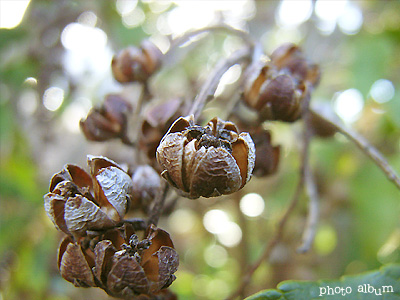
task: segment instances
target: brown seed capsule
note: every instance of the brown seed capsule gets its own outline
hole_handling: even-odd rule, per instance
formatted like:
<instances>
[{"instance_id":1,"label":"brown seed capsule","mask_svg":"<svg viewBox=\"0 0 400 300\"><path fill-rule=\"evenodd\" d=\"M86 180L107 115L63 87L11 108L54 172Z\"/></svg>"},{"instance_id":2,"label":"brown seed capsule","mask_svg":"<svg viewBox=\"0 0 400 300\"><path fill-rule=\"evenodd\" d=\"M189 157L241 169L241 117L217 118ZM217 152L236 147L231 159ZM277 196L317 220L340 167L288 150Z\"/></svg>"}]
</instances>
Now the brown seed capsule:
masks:
<instances>
[{"instance_id":1,"label":"brown seed capsule","mask_svg":"<svg viewBox=\"0 0 400 300\"><path fill-rule=\"evenodd\" d=\"M59 248L58 257L58 267L63 278L68 281L73 283L76 287L91 287L96 286L92 269L94 266L94 253L89 249L84 249L78 244L73 241L72 237L66 236L62 241Z\"/></svg>"},{"instance_id":2,"label":"brown seed capsule","mask_svg":"<svg viewBox=\"0 0 400 300\"><path fill-rule=\"evenodd\" d=\"M309 62L305 57L301 49L297 45L290 43L285 43L274 50L271 56L271 60L275 67L279 70L285 69L295 78L300 82L307 81L314 87L318 85L320 78L320 70L318 65L309 63Z\"/></svg>"},{"instance_id":3,"label":"brown seed capsule","mask_svg":"<svg viewBox=\"0 0 400 300\"><path fill-rule=\"evenodd\" d=\"M338 120L339 118L333 111L331 107L328 105L321 104L319 105L313 106L314 110L318 113L316 113L313 111L310 112L310 126L313 133L315 135L322 138L328 138L333 136L337 131L335 127L329 123L318 114L319 113L321 113L330 117L330 118Z\"/></svg>"},{"instance_id":4,"label":"brown seed capsule","mask_svg":"<svg viewBox=\"0 0 400 300\"><path fill-rule=\"evenodd\" d=\"M127 129L128 117L132 112L132 105L129 103L119 95L115 94L106 95L106 99L101 107L91 109L85 120L80 120L80 126L82 131L87 139L93 141L103 141L115 138L127 139Z\"/></svg>"},{"instance_id":5,"label":"brown seed capsule","mask_svg":"<svg viewBox=\"0 0 400 300\"><path fill-rule=\"evenodd\" d=\"M301 117L301 107L303 100L309 97L312 89L318 84L320 76L319 66L308 63L301 51L296 45L290 44L285 44L275 50L271 56L271 60L262 60L254 63L246 70L244 90L244 99L247 105L259 112L259 117L261 121L270 120L278 120L288 122L293 122L297 120Z\"/></svg>"},{"instance_id":6,"label":"brown seed capsule","mask_svg":"<svg viewBox=\"0 0 400 300\"><path fill-rule=\"evenodd\" d=\"M141 149L147 156L154 167L158 167L158 165L153 163L155 160L156 154L156 150L162 138L168 130L172 124L181 114L183 110L182 106L183 106L182 100L178 99L172 99L159 104L154 106L147 111L145 115L144 120L141 126L141 131L139 139L139 145Z\"/></svg>"},{"instance_id":7,"label":"brown seed capsule","mask_svg":"<svg viewBox=\"0 0 400 300\"><path fill-rule=\"evenodd\" d=\"M151 166L147 165L143 165L136 168L132 176L133 186L132 201L130 209L134 209L139 208L146 212L147 212L152 201L155 197L158 190L161 184L161 179L159 175Z\"/></svg>"},{"instance_id":8,"label":"brown seed capsule","mask_svg":"<svg viewBox=\"0 0 400 300\"><path fill-rule=\"evenodd\" d=\"M128 174L124 171L114 162L103 157L88 156L88 163L91 170L91 176L79 167L74 165L66 165L62 171L54 175L51 181L50 188L50 192L44 196L44 204L47 215L52 221L56 228L68 234L73 234L74 236L85 235L86 230L90 229L94 230L108 228L117 224L124 216L128 208L132 191L132 181Z\"/></svg>"},{"instance_id":9,"label":"brown seed capsule","mask_svg":"<svg viewBox=\"0 0 400 300\"><path fill-rule=\"evenodd\" d=\"M152 74L158 70L161 64L162 54L160 50L152 43L145 39L141 44L139 48L135 47L129 47L124 49L114 56L112 63L112 71L115 79L121 83L134 82L138 81L141 82L145 82Z\"/></svg>"},{"instance_id":10,"label":"brown seed capsule","mask_svg":"<svg viewBox=\"0 0 400 300\"><path fill-rule=\"evenodd\" d=\"M269 131L261 129L256 129L250 133L255 145L256 149L256 156L255 165L253 173L255 177L262 177L274 174L277 170L279 164L280 152L280 146L273 146L271 142L271 135Z\"/></svg>"},{"instance_id":11,"label":"brown seed capsule","mask_svg":"<svg viewBox=\"0 0 400 300\"><path fill-rule=\"evenodd\" d=\"M134 233L122 244L117 240L103 240L98 243L94 249L95 259L95 266L93 270L95 276L102 286L110 295L128 297L132 297L139 294L150 294L157 293L162 289L167 288L175 278L174 274L178 268L179 262L178 255L173 246L173 244L168 233L152 225L147 231L146 237L141 242Z\"/></svg>"},{"instance_id":12,"label":"brown seed capsule","mask_svg":"<svg viewBox=\"0 0 400 300\"><path fill-rule=\"evenodd\" d=\"M194 117L190 116L177 119L162 140L157 150L157 159L163 170L162 176L186 197L194 199L200 197L213 197L234 192L240 189L250 180L254 166L255 158L255 150L253 141L248 133L239 133L237 128L232 122L225 122L218 118L213 118L204 128L194 124Z\"/></svg>"}]
</instances>

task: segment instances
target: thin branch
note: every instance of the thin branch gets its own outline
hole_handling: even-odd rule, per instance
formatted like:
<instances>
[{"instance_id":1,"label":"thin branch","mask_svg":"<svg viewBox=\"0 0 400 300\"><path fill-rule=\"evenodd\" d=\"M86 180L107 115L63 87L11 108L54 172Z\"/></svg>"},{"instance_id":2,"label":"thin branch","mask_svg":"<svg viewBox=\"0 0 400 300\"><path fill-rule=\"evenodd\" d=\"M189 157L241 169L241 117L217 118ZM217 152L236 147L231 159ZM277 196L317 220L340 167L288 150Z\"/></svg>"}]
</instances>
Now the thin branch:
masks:
<instances>
[{"instance_id":1,"label":"thin branch","mask_svg":"<svg viewBox=\"0 0 400 300\"><path fill-rule=\"evenodd\" d=\"M149 214L148 223L146 224L150 225L153 224L157 226L158 221L161 214L162 214L163 208L168 190L169 186L167 182L163 180L162 179L160 187L155 197L153 206Z\"/></svg>"},{"instance_id":2,"label":"thin branch","mask_svg":"<svg viewBox=\"0 0 400 300\"><path fill-rule=\"evenodd\" d=\"M298 253L304 253L308 252L311 247L315 237L318 222L319 214L319 198L317 190L315 183L309 164L306 165L305 172L305 182L306 190L308 195L309 201L308 215L307 222L302 238L302 244L297 250Z\"/></svg>"},{"instance_id":3,"label":"thin branch","mask_svg":"<svg viewBox=\"0 0 400 300\"><path fill-rule=\"evenodd\" d=\"M351 141L366 155L382 170L388 179L395 184L398 189L400 189L400 178L395 171L390 165L384 156L363 137L349 128L346 128L343 124L324 115L322 115L318 112L310 108L310 111L314 113L320 117L332 126Z\"/></svg>"},{"instance_id":4,"label":"thin branch","mask_svg":"<svg viewBox=\"0 0 400 300\"><path fill-rule=\"evenodd\" d=\"M313 176L311 171L310 162L308 158L308 150L312 135L310 115L311 87L310 88L308 95L304 100L302 108L303 130L303 143L307 148L307 152L303 162L304 164L303 168L305 184L309 202L308 205L308 216L306 226L303 233L301 246L297 250L298 253L303 253L308 252L311 247L314 240L315 235L318 222L319 214L319 198L317 190Z\"/></svg>"},{"instance_id":5,"label":"thin branch","mask_svg":"<svg viewBox=\"0 0 400 300\"><path fill-rule=\"evenodd\" d=\"M199 93L196 97L189 113L194 115L195 119L197 119L205 105L209 101L213 98L219 83L222 76L230 67L234 65L250 59L251 51L247 46L245 49L241 49L235 52L229 57L220 61L216 66L206 81L203 85Z\"/></svg>"},{"instance_id":6,"label":"thin branch","mask_svg":"<svg viewBox=\"0 0 400 300\"><path fill-rule=\"evenodd\" d=\"M255 42L247 32L240 30L234 28L227 25L222 24L220 25L210 26L195 30L185 33L181 36L176 38L172 41L171 46L165 54L165 56L177 47L178 47L187 42L191 39L203 33L207 33L218 32L218 31L223 32L237 36L241 38L245 44L252 47Z\"/></svg>"}]
</instances>

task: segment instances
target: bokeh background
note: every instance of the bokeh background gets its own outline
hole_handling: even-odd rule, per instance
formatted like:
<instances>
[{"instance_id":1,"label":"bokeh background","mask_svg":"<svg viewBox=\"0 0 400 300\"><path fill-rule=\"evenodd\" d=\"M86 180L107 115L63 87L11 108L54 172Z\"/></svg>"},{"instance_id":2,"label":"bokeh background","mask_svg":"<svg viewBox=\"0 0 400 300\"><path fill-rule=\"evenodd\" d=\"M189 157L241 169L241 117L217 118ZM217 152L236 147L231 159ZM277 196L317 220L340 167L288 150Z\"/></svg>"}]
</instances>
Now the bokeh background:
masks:
<instances>
[{"instance_id":1,"label":"bokeh background","mask_svg":"<svg viewBox=\"0 0 400 300\"><path fill-rule=\"evenodd\" d=\"M166 52L172 39L190 30L222 22L249 32L252 37L260 41L268 54L283 42L299 43L308 57L322 67L322 81L313 96L312 103L324 105L336 112L345 123L361 133L386 156L395 169L400 173L400 1L287 1L168 1L148 1L0 0L0 300L23 299L63 300L72 299L112 299L99 289L76 288L61 278L56 265L58 244L61 237L45 214L43 207L43 195L47 192L49 179L67 163L74 163L85 167L86 154L105 155L121 163L132 160L131 149L117 141L102 143L87 142L79 129L79 120L85 117L91 107L101 103L107 93L122 92L134 105L140 94L140 85L123 86L112 78L110 65L113 54L127 45L138 45L142 39L148 38ZM400 262L400 193L363 154L341 135L330 139L313 139L311 147L311 161L317 180L321 201L320 221L314 245L309 253L302 255L296 253L307 216L307 199L305 195L289 221L285 237L273 253L269 262L263 262L245 293L250 294L265 288L271 288L284 279L310 279L333 278L375 269L386 263ZM234 291L246 267L259 256L291 198L298 177L300 136L300 124L267 123L266 127L272 130L273 143L282 145L282 155L278 173L268 178L253 178L245 188L232 196L192 201L180 198L174 212L160 221L160 227L169 231L180 256L180 267L172 287L181 299L222 299ZM241 39L222 33L213 33L176 50L167 64L149 84L154 95L161 100L174 96L193 97L219 58L226 56L242 46ZM204 114L211 117L223 113L222 106L236 90L241 69L233 66L223 77L216 93L217 100L207 106Z\"/></svg>"}]
</instances>

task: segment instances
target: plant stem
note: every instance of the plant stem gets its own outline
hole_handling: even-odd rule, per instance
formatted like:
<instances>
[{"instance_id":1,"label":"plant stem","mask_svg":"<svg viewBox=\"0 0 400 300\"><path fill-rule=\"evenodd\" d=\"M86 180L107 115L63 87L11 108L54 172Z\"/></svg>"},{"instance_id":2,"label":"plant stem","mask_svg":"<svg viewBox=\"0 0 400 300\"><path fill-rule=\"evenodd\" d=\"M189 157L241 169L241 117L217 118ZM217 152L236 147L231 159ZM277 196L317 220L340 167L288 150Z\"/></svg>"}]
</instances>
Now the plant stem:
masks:
<instances>
[{"instance_id":1,"label":"plant stem","mask_svg":"<svg viewBox=\"0 0 400 300\"><path fill-rule=\"evenodd\" d=\"M346 128L343 124L324 115L322 115L318 112L310 108L310 112L311 111L316 114L323 119L351 141L366 155L382 170L388 179L390 181L394 183L399 190L400 188L400 178L395 171L390 165L384 156L374 147L365 138L349 128Z\"/></svg>"},{"instance_id":2,"label":"plant stem","mask_svg":"<svg viewBox=\"0 0 400 300\"><path fill-rule=\"evenodd\" d=\"M152 224L157 225L159 218L163 210L164 203L165 201L169 186L167 182L164 180L162 180L158 191L154 200L154 203L152 208L149 214L149 216L147 224L148 226Z\"/></svg>"},{"instance_id":3,"label":"plant stem","mask_svg":"<svg viewBox=\"0 0 400 300\"><path fill-rule=\"evenodd\" d=\"M241 49L235 52L229 57L220 61L216 66L213 71L203 85L200 91L196 97L189 113L194 115L196 121L197 117L198 118L206 103L214 97L214 94L218 86L220 80L222 76L230 67L234 65L250 59L251 54L251 50L247 47L245 49Z\"/></svg>"},{"instance_id":4,"label":"plant stem","mask_svg":"<svg viewBox=\"0 0 400 300\"><path fill-rule=\"evenodd\" d=\"M195 30L185 33L181 36L176 38L172 41L171 46L165 54L165 56L177 47L178 47L185 43L192 38L203 33L221 32L225 32L239 37L243 40L246 45L253 47L254 45L254 41L247 32L236 29L227 25L222 24L220 25L210 26Z\"/></svg>"}]
</instances>

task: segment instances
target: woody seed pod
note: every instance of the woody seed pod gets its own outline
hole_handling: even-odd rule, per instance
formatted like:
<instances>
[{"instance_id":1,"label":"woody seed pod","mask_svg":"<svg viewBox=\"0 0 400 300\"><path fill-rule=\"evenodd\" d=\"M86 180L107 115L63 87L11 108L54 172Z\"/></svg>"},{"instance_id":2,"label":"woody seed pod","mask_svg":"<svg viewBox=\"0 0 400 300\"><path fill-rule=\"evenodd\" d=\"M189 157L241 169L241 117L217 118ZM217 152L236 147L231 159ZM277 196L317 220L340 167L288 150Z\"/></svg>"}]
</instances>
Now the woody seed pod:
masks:
<instances>
[{"instance_id":1,"label":"woody seed pod","mask_svg":"<svg viewBox=\"0 0 400 300\"><path fill-rule=\"evenodd\" d=\"M178 256L168 233L152 225L148 228L144 239L140 241L129 223L122 226L111 229L98 236L91 237L90 243L85 242L87 238L81 238L74 242L71 236L65 237L59 246L58 265L62 277L76 286L83 287L99 287L105 290L111 296L130 299L140 294L140 299L156 299L151 297L157 295L157 299L176 299L173 294L165 291L175 278L174 274L178 268L179 262Z\"/></svg>"},{"instance_id":2,"label":"woody seed pod","mask_svg":"<svg viewBox=\"0 0 400 300\"><path fill-rule=\"evenodd\" d=\"M293 122L297 120L301 117L301 107L303 100L309 97L313 87L319 83L320 73L318 66L308 62L301 51L296 45L290 44L284 44L272 53L271 60L262 60L255 62L246 70L244 90L244 99L247 105L259 112L259 118L261 121L270 120L278 120L288 122Z\"/></svg>"},{"instance_id":3,"label":"woody seed pod","mask_svg":"<svg viewBox=\"0 0 400 300\"><path fill-rule=\"evenodd\" d=\"M138 81L141 82L145 82L152 74L158 70L161 64L162 54L160 50L152 43L145 39L141 44L139 48L135 47L129 47L124 49L114 56L112 63L112 71L115 79L121 83L134 82Z\"/></svg>"},{"instance_id":4,"label":"woody seed pod","mask_svg":"<svg viewBox=\"0 0 400 300\"><path fill-rule=\"evenodd\" d=\"M103 141L115 138L127 139L127 126L129 113L132 113L132 106L124 99L120 95L114 94L106 95L106 99L101 107L91 109L85 120L80 120L80 127L86 138L92 141Z\"/></svg>"},{"instance_id":5,"label":"woody seed pod","mask_svg":"<svg viewBox=\"0 0 400 300\"><path fill-rule=\"evenodd\" d=\"M137 236L133 234L121 244L121 239L103 240L96 244L94 251L95 257L95 265L93 272L95 276L102 286L110 295L128 297L132 297L139 294L151 294L159 292L162 289L166 288L173 282L175 278L174 274L177 270L179 262L178 255L174 248L173 244L168 233L152 225L147 229L146 238L140 241Z\"/></svg>"},{"instance_id":6,"label":"woody seed pod","mask_svg":"<svg viewBox=\"0 0 400 300\"><path fill-rule=\"evenodd\" d=\"M248 133L239 133L237 127L231 122L226 122L214 117L204 128L194 124L194 117L192 116L182 117L175 121L160 143L157 149L157 160L163 169L162 176L184 196L193 199L200 197L213 197L234 192L240 189L250 180L254 166L255 156L255 150L253 141Z\"/></svg>"},{"instance_id":7,"label":"woody seed pod","mask_svg":"<svg viewBox=\"0 0 400 300\"><path fill-rule=\"evenodd\" d=\"M54 175L51 181L50 188L50 192L44 196L44 205L47 214L54 224L56 228L68 234L78 235L85 235L87 229L97 230L111 227L117 224L124 216L128 208L132 191L132 181L128 174L119 167L115 162L103 157L88 156L88 163L91 170L90 175L79 167L71 164L66 165L62 171Z\"/></svg>"}]
</instances>

